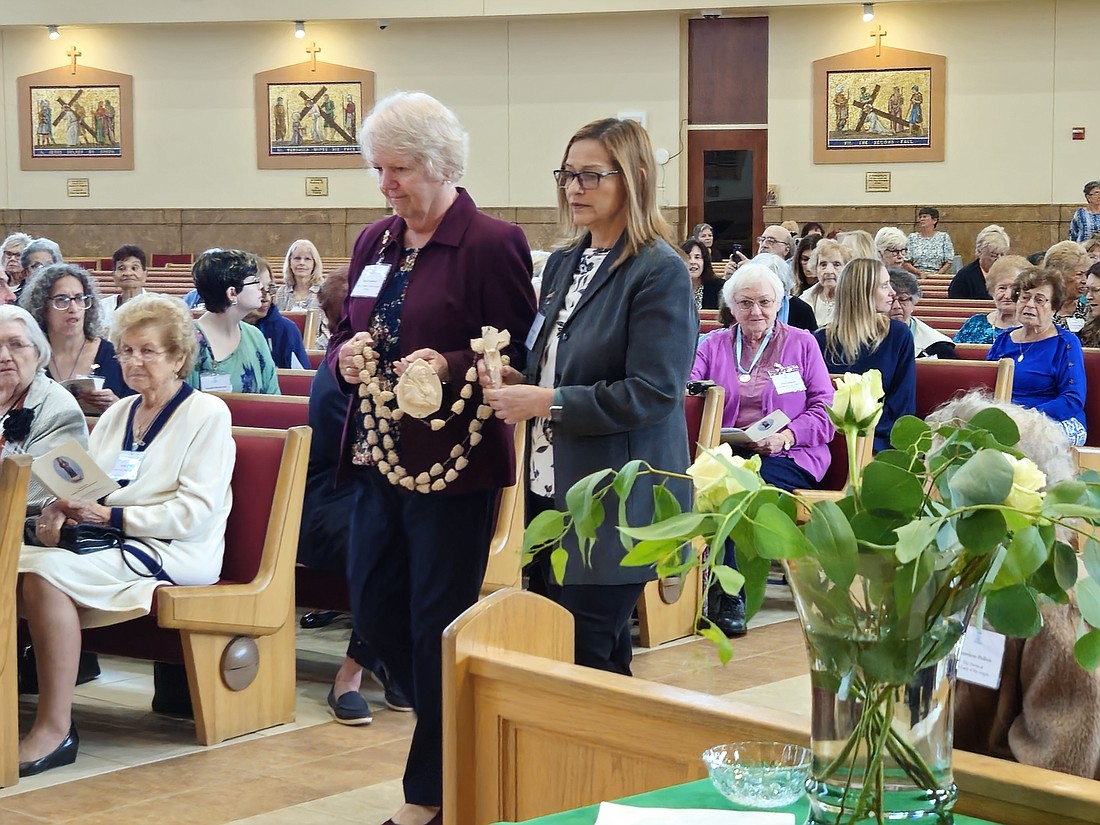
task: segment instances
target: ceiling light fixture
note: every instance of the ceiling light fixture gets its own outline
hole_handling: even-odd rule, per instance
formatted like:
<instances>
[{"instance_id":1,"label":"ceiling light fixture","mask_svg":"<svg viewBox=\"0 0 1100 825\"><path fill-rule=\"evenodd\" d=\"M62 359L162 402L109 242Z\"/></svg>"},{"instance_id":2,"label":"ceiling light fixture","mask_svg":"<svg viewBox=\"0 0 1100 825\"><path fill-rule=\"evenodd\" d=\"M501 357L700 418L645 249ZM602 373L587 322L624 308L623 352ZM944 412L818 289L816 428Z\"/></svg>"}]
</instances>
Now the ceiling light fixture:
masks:
<instances>
[{"instance_id":1,"label":"ceiling light fixture","mask_svg":"<svg viewBox=\"0 0 1100 825\"><path fill-rule=\"evenodd\" d=\"M51 40L56 40L60 38L60 34L57 25L47 25L48 33L48 38Z\"/></svg>"},{"instance_id":2,"label":"ceiling light fixture","mask_svg":"<svg viewBox=\"0 0 1100 825\"><path fill-rule=\"evenodd\" d=\"M869 22L874 19L875 16L873 3L863 3L863 22Z\"/></svg>"},{"instance_id":3,"label":"ceiling light fixture","mask_svg":"<svg viewBox=\"0 0 1100 825\"><path fill-rule=\"evenodd\" d=\"M294 34L296 38L301 39L305 37L305 28L304 21L295 21L295 27Z\"/></svg>"}]
</instances>

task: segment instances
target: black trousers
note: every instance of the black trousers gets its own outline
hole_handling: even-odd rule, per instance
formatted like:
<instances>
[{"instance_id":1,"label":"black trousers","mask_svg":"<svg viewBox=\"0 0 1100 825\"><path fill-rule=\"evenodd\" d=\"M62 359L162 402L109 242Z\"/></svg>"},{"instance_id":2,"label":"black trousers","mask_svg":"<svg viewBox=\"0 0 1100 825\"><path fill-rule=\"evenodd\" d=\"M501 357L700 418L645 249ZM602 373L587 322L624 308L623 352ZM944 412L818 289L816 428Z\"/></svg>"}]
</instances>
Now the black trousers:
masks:
<instances>
[{"instance_id":1,"label":"black trousers","mask_svg":"<svg viewBox=\"0 0 1100 825\"><path fill-rule=\"evenodd\" d=\"M348 582L355 630L381 657L389 674L412 703L417 719L403 777L406 803L439 807L442 802L442 712L441 635L446 626L477 600L486 568L496 491L451 495L413 493L392 485L373 468L357 471L355 483L362 485L360 502L352 519L352 540L348 560Z\"/></svg>"},{"instance_id":2,"label":"black trousers","mask_svg":"<svg viewBox=\"0 0 1100 825\"><path fill-rule=\"evenodd\" d=\"M632 657L631 618L635 606L645 586L645 582L624 584L558 585L554 580L548 552L542 552L526 569L530 591L547 597L569 610L574 619L576 664L629 676ZM527 501L527 515L529 519L554 506L552 499L528 493Z\"/></svg>"}]
</instances>

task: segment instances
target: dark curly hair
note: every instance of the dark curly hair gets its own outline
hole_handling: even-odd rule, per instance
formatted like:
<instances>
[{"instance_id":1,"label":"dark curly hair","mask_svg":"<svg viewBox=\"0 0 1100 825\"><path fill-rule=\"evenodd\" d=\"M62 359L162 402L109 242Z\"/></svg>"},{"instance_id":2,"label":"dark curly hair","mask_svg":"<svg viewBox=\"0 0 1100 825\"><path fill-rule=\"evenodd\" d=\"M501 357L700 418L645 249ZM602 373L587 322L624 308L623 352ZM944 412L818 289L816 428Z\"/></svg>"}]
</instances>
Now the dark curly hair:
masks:
<instances>
[{"instance_id":1,"label":"dark curly hair","mask_svg":"<svg viewBox=\"0 0 1100 825\"><path fill-rule=\"evenodd\" d=\"M196 288L207 310L214 313L226 312L231 303L226 293L231 286L239 293L243 288L244 279L258 276L256 257L250 253L238 250L211 249L201 254L192 267L192 277Z\"/></svg>"},{"instance_id":2,"label":"dark curly hair","mask_svg":"<svg viewBox=\"0 0 1100 825\"><path fill-rule=\"evenodd\" d=\"M21 293L19 304L31 314L44 333L48 334L48 330L46 317L50 292L57 281L64 277L73 277L81 283L85 295L92 296L92 302L85 312L84 319L84 334L87 341L102 335L103 322L100 298L96 284L87 271L77 265L66 263L56 263L39 269L32 275Z\"/></svg>"},{"instance_id":3,"label":"dark curly hair","mask_svg":"<svg viewBox=\"0 0 1100 825\"><path fill-rule=\"evenodd\" d=\"M1052 291L1051 304L1053 311L1057 312L1065 301L1066 289L1063 277L1058 271L1050 268L1029 267L1018 274L1013 285L1012 294L1013 301L1018 301L1020 296L1023 292L1036 289L1045 285L1050 285Z\"/></svg>"}]
</instances>

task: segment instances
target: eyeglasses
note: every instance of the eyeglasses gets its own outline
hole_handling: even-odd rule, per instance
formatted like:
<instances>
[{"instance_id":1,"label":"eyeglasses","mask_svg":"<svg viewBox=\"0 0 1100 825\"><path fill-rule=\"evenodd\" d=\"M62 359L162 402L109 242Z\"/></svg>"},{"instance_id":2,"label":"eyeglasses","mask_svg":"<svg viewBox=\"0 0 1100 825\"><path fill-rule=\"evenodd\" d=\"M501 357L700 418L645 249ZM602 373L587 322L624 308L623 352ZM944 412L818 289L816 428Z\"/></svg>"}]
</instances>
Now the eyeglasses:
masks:
<instances>
[{"instance_id":1,"label":"eyeglasses","mask_svg":"<svg viewBox=\"0 0 1100 825\"><path fill-rule=\"evenodd\" d=\"M903 255L907 252L907 248L903 247L901 248L887 248L883 250L883 253L888 253L898 255Z\"/></svg>"},{"instance_id":2,"label":"eyeglasses","mask_svg":"<svg viewBox=\"0 0 1100 825\"><path fill-rule=\"evenodd\" d=\"M1043 295L1039 294L1022 294L1017 297L1017 303L1024 305L1032 303L1038 308L1042 308L1050 303L1050 299Z\"/></svg>"},{"instance_id":3,"label":"eyeglasses","mask_svg":"<svg viewBox=\"0 0 1100 825\"><path fill-rule=\"evenodd\" d=\"M34 262L29 264L26 268L28 272L34 272L43 267L50 265L45 262Z\"/></svg>"},{"instance_id":4,"label":"eyeglasses","mask_svg":"<svg viewBox=\"0 0 1100 825\"><path fill-rule=\"evenodd\" d=\"M33 349L33 345L25 340L17 339L10 339L5 342L0 342L0 351L6 347L13 358Z\"/></svg>"},{"instance_id":5,"label":"eyeglasses","mask_svg":"<svg viewBox=\"0 0 1100 825\"><path fill-rule=\"evenodd\" d=\"M165 354L166 350L158 350L148 346L144 346L137 350L131 347L121 346L116 354L117 360L121 363L127 363L133 361L140 361L143 363L153 360Z\"/></svg>"},{"instance_id":6,"label":"eyeglasses","mask_svg":"<svg viewBox=\"0 0 1100 825\"><path fill-rule=\"evenodd\" d=\"M590 171L575 172L564 169L553 170L553 175L559 187L565 190L575 179L582 190L588 190L597 188L603 178L621 173L617 170L613 170L600 172Z\"/></svg>"},{"instance_id":7,"label":"eyeglasses","mask_svg":"<svg viewBox=\"0 0 1100 825\"><path fill-rule=\"evenodd\" d=\"M759 301L755 301L747 300L740 300L735 302L735 306L745 312L750 312L754 307L759 306L761 310L766 312L779 302L769 299L762 299Z\"/></svg>"},{"instance_id":8,"label":"eyeglasses","mask_svg":"<svg viewBox=\"0 0 1100 825\"><path fill-rule=\"evenodd\" d=\"M915 302L913 297L911 295L894 293L895 294L892 300L892 304L910 304Z\"/></svg>"},{"instance_id":9,"label":"eyeglasses","mask_svg":"<svg viewBox=\"0 0 1100 825\"><path fill-rule=\"evenodd\" d=\"M17 251L3 250L3 259L18 259L21 255L21 251Z\"/></svg>"},{"instance_id":10,"label":"eyeglasses","mask_svg":"<svg viewBox=\"0 0 1100 825\"><path fill-rule=\"evenodd\" d=\"M71 304L75 302L80 305L83 309L87 309L91 307L93 300L92 296L88 295L58 295L50 298L49 303L56 309L61 311L67 310Z\"/></svg>"},{"instance_id":11,"label":"eyeglasses","mask_svg":"<svg viewBox=\"0 0 1100 825\"><path fill-rule=\"evenodd\" d=\"M260 285L260 280L257 278L246 279L246 280L242 281L242 288L253 285Z\"/></svg>"},{"instance_id":12,"label":"eyeglasses","mask_svg":"<svg viewBox=\"0 0 1100 825\"><path fill-rule=\"evenodd\" d=\"M789 247L790 243L781 239L774 238L766 236L761 236L757 238L757 243L759 247L770 246L776 244L782 244Z\"/></svg>"}]
</instances>

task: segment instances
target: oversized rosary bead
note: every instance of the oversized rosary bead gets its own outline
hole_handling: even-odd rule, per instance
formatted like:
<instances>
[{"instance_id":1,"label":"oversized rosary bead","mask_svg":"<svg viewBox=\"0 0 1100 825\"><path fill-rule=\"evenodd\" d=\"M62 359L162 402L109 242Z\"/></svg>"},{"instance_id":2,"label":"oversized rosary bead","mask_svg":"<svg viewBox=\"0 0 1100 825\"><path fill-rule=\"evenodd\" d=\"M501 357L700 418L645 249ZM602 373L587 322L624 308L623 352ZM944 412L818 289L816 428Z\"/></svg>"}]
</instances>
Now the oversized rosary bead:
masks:
<instances>
[{"instance_id":1,"label":"oversized rosary bead","mask_svg":"<svg viewBox=\"0 0 1100 825\"><path fill-rule=\"evenodd\" d=\"M487 420L492 414L492 408L488 405L483 404L478 406L476 414L477 419L482 420Z\"/></svg>"},{"instance_id":2,"label":"oversized rosary bead","mask_svg":"<svg viewBox=\"0 0 1100 825\"><path fill-rule=\"evenodd\" d=\"M444 471L443 465L439 463L435 463L430 469L429 472L430 476L435 477L442 475Z\"/></svg>"},{"instance_id":3,"label":"oversized rosary bead","mask_svg":"<svg viewBox=\"0 0 1100 825\"><path fill-rule=\"evenodd\" d=\"M394 442L392 436L388 435L383 435L382 445L386 450L391 450L395 447Z\"/></svg>"},{"instance_id":4,"label":"oversized rosary bead","mask_svg":"<svg viewBox=\"0 0 1100 825\"><path fill-rule=\"evenodd\" d=\"M502 354L501 357L501 364L504 366L510 366L510 356Z\"/></svg>"},{"instance_id":5,"label":"oversized rosary bead","mask_svg":"<svg viewBox=\"0 0 1100 825\"><path fill-rule=\"evenodd\" d=\"M425 494L430 492L430 486L427 484L417 484L415 488L417 493Z\"/></svg>"},{"instance_id":6,"label":"oversized rosary bead","mask_svg":"<svg viewBox=\"0 0 1100 825\"><path fill-rule=\"evenodd\" d=\"M378 431L383 434L388 433L390 429L390 425L388 421L383 419L378 422L377 427Z\"/></svg>"},{"instance_id":7,"label":"oversized rosary bead","mask_svg":"<svg viewBox=\"0 0 1100 825\"><path fill-rule=\"evenodd\" d=\"M364 428L369 430L375 428L375 421L372 415L365 415L363 422ZM368 409L363 409L364 413L368 412Z\"/></svg>"},{"instance_id":8,"label":"oversized rosary bead","mask_svg":"<svg viewBox=\"0 0 1100 825\"><path fill-rule=\"evenodd\" d=\"M396 457L394 457L394 460L390 462L395 465L395 471L400 478L404 478L408 475L407 471L404 467L399 465L396 461Z\"/></svg>"},{"instance_id":9,"label":"oversized rosary bead","mask_svg":"<svg viewBox=\"0 0 1100 825\"><path fill-rule=\"evenodd\" d=\"M377 447L373 447L371 452L371 456L374 462L376 463L384 459L384 454L382 450Z\"/></svg>"},{"instance_id":10,"label":"oversized rosary bead","mask_svg":"<svg viewBox=\"0 0 1100 825\"><path fill-rule=\"evenodd\" d=\"M354 367L358 370L363 370L366 364L366 360L361 353L354 355L352 360Z\"/></svg>"},{"instance_id":11,"label":"oversized rosary bead","mask_svg":"<svg viewBox=\"0 0 1100 825\"><path fill-rule=\"evenodd\" d=\"M446 483L441 479L436 479L431 485L431 490L433 491L440 492L446 488Z\"/></svg>"},{"instance_id":12,"label":"oversized rosary bead","mask_svg":"<svg viewBox=\"0 0 1100 825\"><path fill-rule=\"evenodd\" d=\"M463 455L464 450L462 445L458 444L453 447L450 453L450 458L457 458Z\"/></svg>"},{"instance_id":13,"label":"oversized rosary bead","mask_svg":"<svg viewBox=\"0 0 1100 825\"><path fill-rule=\"evenodd\" d=\"M470 399L472 396L472 385L468 384L465 384L460 391L460 397L463 399Z\"/></svg>"},{"instance_id":14,"label":"oversized rosary bead","mask_svg":"<svg viewBox=\"0 0 1100 825\"><path fill-rule=\"evenodd\" d=\"M394 471L390 471L387 475L387 479L391 485L398 485L401 477Z\"/></svg>"},{"instance_id":15,"label":"oversized rosary bead","mask_svg":"<svg viewBox=\"0 0 1100 825\"><path fill-rule=\"evenodd\" d=\"M387 403L395 398L395 393L389 390L385 390L379 393L379 398L383 403Z\"/></svg>"},{"instance_id":16,"label":"oversized rosary bead","mask_svg":"<svg viewBox=\"0 0 1100 825\"><path fill-rule=\"evenodd\" d=\"M451 406L451 411L456 415L461 414L465 406L465 402L461 399L454 402Z\"/></svg>"},{"instance_id":17,"label":"oversized rosary bead","mask_svg":"<svg viewBox=\"0 0 1100 825\"><path fill-rule=\"evenodd\" d=\"M398 408L393 410L391 416L394 421L399 421L405 414L404 410Z\"/></svg>"},{"instance_id":18,"label":"oversized rosary bead","mask_svg":"<svg viewBox=\"0 0 1100 825\"><path fill-rule=\"evenodd\" d=\"M391 468L389 463L384 460L378 462L377 466L379 471L380 472L388 476Z\"/></svg>"},{"instance_id":19,"label":"oversized rosary bead","mask_svg":"<svg viewBox=\"0 0 1100 825\"><path fill-rule=\"evenodd\" d=\"M465 456L461 456L455 460L455 468L460 471L464 469L468 466L468 461Z\"/></svg>"},{"instance_id":20,"label":"oversized rosary bead","mask_svg":"<svg viewBox=\"0 0 1100 825\"><path fill-rule=\"evenodd\" d=\"M422 484L426 484L430 482L430 478L427 472L422 472L416 476L415 482L419 485Z\"/></svg>"},{"instance_id":21,"label":"oversized rosary bead","mask_svg":"<svg viewBox=\"0 0 1100 825\"><path fill-rule=\"evenodd\" d=\"M471 432L469 435L469 442L471 446L476 446L481 441L482 437L481 432Z\"/></svg>"},{"instance_id":22,"label":"oversized rosary bead","mask_svg":"<svg viewBox=\"0 0 1100 825\"><path fill-rule=\"evenodd\" d=\"M432 431L438 431L442 429L445 425L445 420L441 419L432 419L430 422L430 427Z\"/></svg>"},{"instance_id":23,"label":"oversized rosary bead","mask_svg":"<svg viewBox=\"0 0 1100 825\"><path fill-rule=\"evenodd\" d=\"M458 472L453 468L447 470L444 476L444 480L448 483L454 482L458 477Z\"/></svg>"},{"instance_id":24,"label":"oversized rosary bead","mask_svg":"<svg viewBox=\"0 0 1100 825\"><path fill-rule=\"evenodd\" d=\"M378 434L374 431L368 431L366 435L367 444L373 446L378 444Z\"/></svg>"},{"instance_id":25,"label":"oversized rosary bead","mask_svg":"<svg viewBox=\"0 0 1100 825\"><path fill-rule=\"evenodd\" d=\"M411 491L415 489L415 483L411 476L404 476L400 481L400 485L405 488Z\"/></svg>"},{"instance_id":26,"label":"oversized rosary bead","mask_svg":"<svg viewBox=\"0 0 1100 825\"><path fill-rule=\"evenodd\" d=\"M476 367L472 366L467 371L465 375L465 381L468 383L474 383L477 379L477 372Z\"/></svg>"},{"instance_id":27,"label":"oversized rosary bead","mask_svg":"<svg viewBox=\"0 0 1100 825\"><path fill-rule=\"evenodd\" d=\"M365 398L360 402L360 411L365 414L369 412L371 408L370 401ZM369 425L366 425L368 428L373 426L373 424Z\"/></svg>"}]
</instances>

